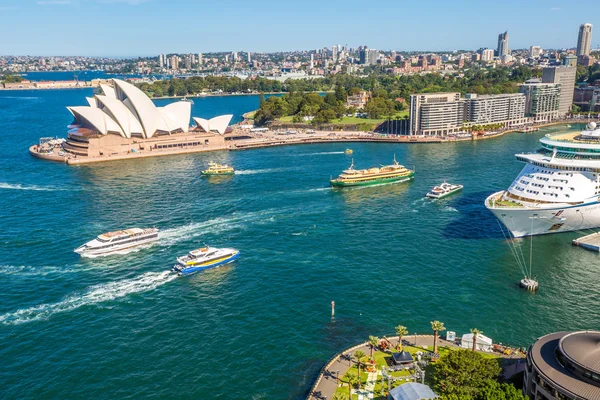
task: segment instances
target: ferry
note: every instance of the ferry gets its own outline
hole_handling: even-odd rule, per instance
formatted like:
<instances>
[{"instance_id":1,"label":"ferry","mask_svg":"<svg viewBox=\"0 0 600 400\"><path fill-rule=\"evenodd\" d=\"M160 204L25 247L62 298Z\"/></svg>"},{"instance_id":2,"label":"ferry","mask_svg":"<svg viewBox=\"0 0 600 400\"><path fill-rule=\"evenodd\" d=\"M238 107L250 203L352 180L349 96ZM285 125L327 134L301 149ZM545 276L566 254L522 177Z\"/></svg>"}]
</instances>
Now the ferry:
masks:
<instances>
[{"instance_id":1,"label":"ferry","mask_svg":"<svg viewBox=\"0 0 600 400\"><path fill-rule=\"evenodd\" d=\"M440 199L446 197L459 191L463 189L463 185L455 184L450 184L444 181L441 185L434 187L431 191L427 193L426 197L436 199Z\"/></svg>"},{"instance_id":2,"label":"ferry","mask_svg":"<svg viewBox=\"0 0 600 400\"><path fill-rule=\"evenodd\" d=\"M600 227L600 129L595 122L590 122L584 131L545 135L540 140L541 148L533 153L516 154L517 161L525 162L525 166L507 189L492 194L486 198L485 205L511 233L515 237L584 230Z\"/></svg>"},{"instance_id":3,"label":"ferry","mask_svg":"<svg viewBox=\"0 0 600 400\"><path fill-rule=\"evenodd\" d=\"M406 168L398 163L394 156L394 163L390 165L378 167L372 167L368 169L358 170L354 169L354 164L353 159L349 168L343 171L339 177L330 181L331 187L341 187L364 186L384 184L407 181L413 178L414 171Z\"/></svg>"},{"instance_id":4,"label":"ferry","mask_svg":"<svg viewBox=\"0 0 600 400\"><path fill-rule=\"evenodd\" d=\"M209 168L205 170L201 171L201 175L209 176L222 175L234 175L235 172L233 167L229 166L225 164L220 164L212 162L209 163Z\"/></svg>"},{"instance_id":5,"label":"ferry","mask_svg":"<svg viewBox=\"0 0 600 400\"><path fill-rule=\"evenodd\" d=\"M141 246L152 244L158 240L158 234L159 230L155 228L142 229L138 228L131 228L129 229L103 233L96 238L73 250L82 256L93 256L106 255Z\"/></svg>"},{"instance_id":6,"label":"ferry","mask_svg":"<svg viewBox=\"0 0 600 400\"><path fill-rule=\"evenodd\" d=\"M180 275L188 275L207 269L231 263L239 257L239 251L231 248L222 248L222 249L206 246L189 252L186 256L184 256L177 258L177 263L172 270Z\"/></svg>"}]
</instances>

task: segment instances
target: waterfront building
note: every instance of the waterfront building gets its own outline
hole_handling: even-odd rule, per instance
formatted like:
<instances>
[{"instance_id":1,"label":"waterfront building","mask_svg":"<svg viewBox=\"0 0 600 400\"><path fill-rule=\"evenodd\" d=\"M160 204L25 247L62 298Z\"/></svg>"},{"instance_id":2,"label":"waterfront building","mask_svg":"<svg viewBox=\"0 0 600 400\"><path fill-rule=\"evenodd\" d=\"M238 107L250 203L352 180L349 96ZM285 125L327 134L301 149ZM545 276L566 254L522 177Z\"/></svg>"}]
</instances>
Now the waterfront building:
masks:
<instances>
[{"instance_id":1,"label":"waterfront building","mask_svg":"<svg viewBox=\"0 0 600 400\"><path fill-rule=\"evenodd\" d=\"M460 97L460 93L431 93L411 95L410 122L410 135L433 135L442 136L447 134L462 131L464 116L464 102Z\"/></svg>"},{"instance_id":2,"label":"waterfront building","mask_svg":"<svg viewBox=\"0 0 600 400\"><path fill-rule=\"evenodd\" d=\"M572 105L576 79L576 67L558 66L560 67L549 67L543 68L542 75L542 83L547 83L560 84L560 94L559 117L567 115L571 110Z\"/></svg>"},{"instance_id":3,"label":"waterfront building","mask_svg":"<svg viewBox=\"0 0 600 400\"><path fill-rule=\"evenodd\" d=\"M579 30L577 45L577 50L576 55L579 56L585 55L589 57L591 49L592 33L592 24L588 23L580 25Z\"/></svg>"},{"instance_id":4,"label":"waterfront building","mask_svg":"<svg viewBox=\"0 0 600 400\"><path fill-rule=\"evenodd\" d=\"M526 96L522 93L517 93L513 94L485 95L467 94L465 100L465 119L468 125L476 125L501 124L507 127L525 124L529 120L525 116L525 110Z\"/></svg>"},{"instance_id":5,"label":"waterfront building","mask_svg":"<svg viewBox=\"0 0 600 400\"><path fill-rule=\"evenodd\" d=\"M497 56L500 57L500 58L509 54L508 36L508 32L506 30L506 32L499 34L498 37Z\"/></svg>"},{"instance_id":6,"label":"waterfront building","mask_svg":"<svg viewBox=\"0 0 600 400\"><path fill-rule=\"evenodd\" d=\"M580 331L578 332L558 332L541 337L530 348L527 354L523 393L533 400L565 400L596 399L600 398L600 336L600 332L594 331Z\"/></svg>"},{"instance_id":7,"label":"waterfront building","mask_svg":"<svg viewBox=\"0 0 600 400\"><path fill-rule=\"evenodd\" d=\"M205 124L203 120L196 120L197 126L190 128L191 102L179 101L158 108L145 93L130 83L117 79L112 79L112 85L100 84L102 93L86 98L89 106L80 106L66 107L75 118L68 133L68 137L63 149L71 155L93 157L126 154L131 151L150 151L154 149L172 149L224 145L223 134L232 116L230 115L213 118ZM221 135L214 135L215 130Z\"/></svg>"},{"instance_id":8,"label":"waterfront building","mask_svg":"<svg viewBox=\"0 0 600 400\"><path fill-rule=\"evenodd\" d=\"M542 52L542 48L539 46L530 46L530 51L529 49L530 57L533 58L538 58L541 56Z\"/></svg>"},{"instance_id":9,"label":"waterfront building","mask_svg":"<svg viewBox=\"0 0 600 400\"><path fill-rule=\"evenodd\" d=\"M561 89L560 84L548 83L543 83L539 80L532 79L526 82L520 86L520 93L525 94L525 115L533 118L533 122L543 122L558 118L559 114Z\"/></svg>"}]
</instances>

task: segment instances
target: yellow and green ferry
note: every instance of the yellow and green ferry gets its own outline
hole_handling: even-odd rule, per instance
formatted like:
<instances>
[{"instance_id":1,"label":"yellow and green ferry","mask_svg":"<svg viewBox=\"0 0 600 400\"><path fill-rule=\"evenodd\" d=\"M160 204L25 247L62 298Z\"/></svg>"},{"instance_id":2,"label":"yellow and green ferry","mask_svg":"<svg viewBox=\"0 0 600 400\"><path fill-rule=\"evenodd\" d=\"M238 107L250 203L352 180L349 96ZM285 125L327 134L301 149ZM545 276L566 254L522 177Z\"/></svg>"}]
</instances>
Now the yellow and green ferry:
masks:
<instances>
[{"instance_id":1,"label":"yellow and green ferry","mask_svg":"<svg viewBox=\"0 0 600 400\"><path fill-rule=\"evenodd\" d=\"M215 176L230 175L234 175L235 173L234 168L225 164L226 165L217 164L219 163L210 162L209 164L209 168L206 170L201 171L201 175L206 176Z\"/></svg>"},{"instance_id":2,"label":"yellow and green ferry","mask_svg":"<svg viewBox=\"0 0 600 400\"><path fill-rule=\"evenodd\" d=\"M394 163L390 165L378 167L372 167L368 169L360 170L354 169L354 164L353 159L351 165L348 169L344 170L339 177L330 181L332 187L344 187L363 186L387 184L411 180L414 175L414 171L406 168L398 163L394 156Z\"/></svg>"}]
</instances>

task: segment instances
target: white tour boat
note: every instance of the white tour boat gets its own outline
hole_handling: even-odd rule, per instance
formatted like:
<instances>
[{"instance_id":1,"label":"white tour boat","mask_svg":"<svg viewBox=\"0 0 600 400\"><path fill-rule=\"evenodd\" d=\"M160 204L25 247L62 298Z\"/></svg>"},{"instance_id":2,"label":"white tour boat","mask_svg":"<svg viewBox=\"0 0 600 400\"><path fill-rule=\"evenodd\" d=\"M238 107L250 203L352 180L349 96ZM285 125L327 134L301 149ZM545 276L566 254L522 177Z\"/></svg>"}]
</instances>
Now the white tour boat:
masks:
<instances>
[{"instance_id":1,"label":"white tour boat","mask_svg":"<svg viewBox=\"0 0 600 400\"><path fill-rule=\"evenodd\" d=\"M558 134L549 134L539 140L542 147L536 153L517 154L516 159L527 164L506 190L494 193L485 200L485 205L515 237L590 229L600 227L600 131L595 122L590 122L584 131Z\"/></svg>"},{"instance_id":2,"label":"white tour boat","mask_svg":"<svg viewBox=\"0 0 600 400\"><path fill-rule=\"evenodd\" d=\"M459 191L463 189L463 185L455 184L450 184L444 181L441 185L435 187L425 196L430 198L439 199L450 195Z\"/></svg>"},{"instance_id":3,"label":"white tour boat","mask_svg":"<svg viewBox=\"0 0 600 400\"><path fill-rule=\"evenodd\" d=\"M99 235L96 239L92 240L77 248L73 251L83 256L94 256L111 254L150 244L158 240L158 228L152 228L144 229L136 228L109 232Z\"/></svg>"},{"instance_id":4,"label":"white tour boat","mask_svg":"<svg viewBox=\"0 0 600 400\"><path fill-rule=\"evenodd\" d=\"M207 246L191 251L187 255L177 258L177 263L172 270L180 275L188 275L207 269L227 264L232 262L239 257L239 251L231 248L217 248Z\"/></svg>"}]
</instances>

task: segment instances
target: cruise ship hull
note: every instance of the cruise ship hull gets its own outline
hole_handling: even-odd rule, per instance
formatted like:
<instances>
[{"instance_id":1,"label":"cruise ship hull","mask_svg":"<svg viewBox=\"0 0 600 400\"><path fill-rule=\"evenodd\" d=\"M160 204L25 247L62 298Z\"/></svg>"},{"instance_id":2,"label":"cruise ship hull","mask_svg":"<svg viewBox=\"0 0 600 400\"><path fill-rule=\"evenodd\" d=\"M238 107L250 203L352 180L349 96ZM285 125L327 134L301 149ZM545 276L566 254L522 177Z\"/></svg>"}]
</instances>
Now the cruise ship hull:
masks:
<instances>
[{"instance_id":1,"label":"cruise ship hull","mask_svg":"<svg viewBox=\"0 0 600 400\"><path fill-rule=\"evenodd\" d=\"M554 233L566 232L596 228L600 227L600 204L598 201L588 202L578 205L560 206L543 208L541 207L532 208L520 207L498 207L490 206L490 199L504 192L499 192L490 196L486 201L485 205L498 219L514 237L520 237Z\"/></svg>"}]
</instances>

